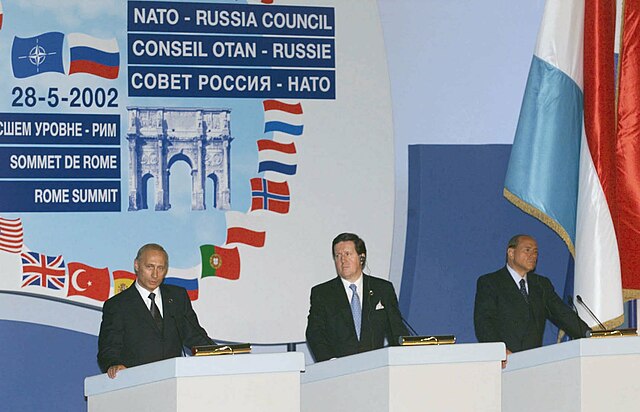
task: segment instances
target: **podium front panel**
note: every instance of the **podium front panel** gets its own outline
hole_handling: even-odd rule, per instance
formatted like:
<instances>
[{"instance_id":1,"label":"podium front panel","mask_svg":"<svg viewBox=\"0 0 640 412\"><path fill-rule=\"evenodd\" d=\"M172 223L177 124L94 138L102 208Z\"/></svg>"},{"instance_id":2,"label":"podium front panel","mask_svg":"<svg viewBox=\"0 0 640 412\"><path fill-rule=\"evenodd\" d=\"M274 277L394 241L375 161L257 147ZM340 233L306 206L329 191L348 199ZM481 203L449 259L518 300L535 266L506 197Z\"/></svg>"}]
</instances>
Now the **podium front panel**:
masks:
<instances>
[{"instance_id":1,"label":"podium front panel","mask_svg":"<svg viewBox=\"0 0 640 412\"><path fill-rule=\"evenodd\" d=\"M501 386L501 361L505 355L505 346L501 343L465 344L441 346L392 347L310 365L302 377L302 412L319 412L347 410L357 412L403 412L415 410L485 411L500 412Z\"/></svg>"},{"instance_id":2,"label":"podium front panel","mask_svg":"<svg viewBox=\"0 0 640 412\"><path fill-rule=\"evenodd\" d=\"M566 412L625 411L640 410L640 337L623 337L600 339L581 339L522 352L511 355L503 376L502 406L504 412L532 412L556 410Z\"/></svg>"},{"instance_id":3,"label":"podium front panel","mask_svg":"<svg viewBox=\"0 0 640 412\"><path fill-rule=\"evenodd\" d=\"M176 358L123 370L112 381L105 374L85 379L85 394L88 399L88 412L126 411L173 412L201 412L215 410L241 412L300 412L300 372L304 370L304 353L280 353L276 354L250 354L229 356Z\"/></svg>"}]
</instances>

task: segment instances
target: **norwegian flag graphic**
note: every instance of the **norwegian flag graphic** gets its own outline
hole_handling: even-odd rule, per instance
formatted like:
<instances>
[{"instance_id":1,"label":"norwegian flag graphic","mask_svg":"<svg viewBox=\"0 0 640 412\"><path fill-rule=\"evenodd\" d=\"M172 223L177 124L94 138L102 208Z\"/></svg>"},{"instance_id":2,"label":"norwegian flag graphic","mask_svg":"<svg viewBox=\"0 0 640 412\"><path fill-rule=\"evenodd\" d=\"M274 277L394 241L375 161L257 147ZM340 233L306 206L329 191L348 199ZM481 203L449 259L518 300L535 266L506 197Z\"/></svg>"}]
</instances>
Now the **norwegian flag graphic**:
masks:
<instances>
[{"instance_id":1,"label":"norwegian flag graphic","mask_svg":"<svg viewBox=\"0 0 640 412\"><path fill-rule=\"evenodd\" d=\"M290 204L290 194L289 187L287 182L276 182L261 178L252 178L250 181L252 193L252 201L251 210L256 210L263 209L283 214L288 213Z\"/></svg>"},{"instance_id":2,"label":"norwegian flag graphic","mask_svg":"<svg viewBox=\"0 0 640 412\"><path fill-rule=\"evenodd\" d=\"M25 252L21 254L23 274L22 281L22 287L29 286L39 286L51 289L58 290L63 289L65 285L66 269L65 263L62 256L48 256L35 252Z\"/></svg>"}]
</instances>

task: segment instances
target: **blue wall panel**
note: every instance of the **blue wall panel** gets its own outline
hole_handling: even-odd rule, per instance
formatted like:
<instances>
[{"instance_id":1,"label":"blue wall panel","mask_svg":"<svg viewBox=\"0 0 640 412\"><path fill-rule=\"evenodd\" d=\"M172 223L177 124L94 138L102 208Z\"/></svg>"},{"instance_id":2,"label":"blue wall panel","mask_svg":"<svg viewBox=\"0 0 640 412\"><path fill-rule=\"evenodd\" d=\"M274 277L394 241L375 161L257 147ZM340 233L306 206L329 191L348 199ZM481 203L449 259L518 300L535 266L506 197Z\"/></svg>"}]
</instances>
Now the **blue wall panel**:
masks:
<instances>
[{"instance_id":1,"label":"blue wall panel","mask_svg":"<svg viewBox=\"0 0 640 412\"><path fill-rule=\"evenodd\" d=\"M3 351L3 356L0 381L0 410L8 411L78 412L88 410L84 396L84 377L101 373L96 362L97 344L97 336L52 327L20 322L0 320L0 346Z\"/></svg>"},{"instance_id":2,"label":"blue wall panel","mask_svg":"<svg viewBox=\"0 0 640 412\"><path fill-rule=\"evenodd\" d=\"M540 251L537 272L550 278L561 297L563 292L569 254L564 244L557 235L536 219L520 211L501 196L511 145L411 145L409 149L409 189L407 234L400 300L401 311L419 334L455 334L460 342L476 342L473 326L473 309L476 281L479 276L499 269L505 262L506 244L511 236L518 233L529 233L537 239ZM554 342L557 336L557 328L548 326L545 336L545 345Z\"/></svg>"}]
</instances>

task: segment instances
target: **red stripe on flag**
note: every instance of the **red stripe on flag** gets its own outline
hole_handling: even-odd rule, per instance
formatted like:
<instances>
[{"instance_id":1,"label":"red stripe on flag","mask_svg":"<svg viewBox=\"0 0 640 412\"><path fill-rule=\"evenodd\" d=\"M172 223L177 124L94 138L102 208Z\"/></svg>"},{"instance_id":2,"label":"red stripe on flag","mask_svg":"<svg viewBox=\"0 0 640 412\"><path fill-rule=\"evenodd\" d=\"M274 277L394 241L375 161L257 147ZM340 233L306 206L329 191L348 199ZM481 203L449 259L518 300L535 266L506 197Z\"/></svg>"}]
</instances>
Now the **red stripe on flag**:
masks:
<instances>
[{"instance_id":1,"label":"red stripe on flag","mask_svg":"<svg viewBox=\"0 0 640 412\"><path fill-rule=\"evenodd\" d=\"M267 180L267 191L270 193L284 196L288 196L290 195L288 183L286 181L284 182L278 182Z\"/></svg>"},{"instance_id":2,"label":"red stripe on flag","mask_svg":"<svg viewBox=\"0 0 640 412\"><path fill-rule=\"evenodd\" d=\"M303 112L302 107L300 103L292 104L285 103L277 100L264 100L263 103L264 111L277 110L293 114L302 114Z\"/></svg>"},{"instance_id":3,"label":"red stripe on flag","mask_svg":"<svg viewBox=\"0 0 640 412\"><path fill-rule=\"evenodd\" d=\"M261 232L239 227L231 227L227 229L227 244L234 243L240 243L256 247L263 247L265 243L266 234L267 233L263 231Z\"/></svg>"},{"instance_id":4,"label":"red stripe on flag","mask_svg":"<svg viewBox=\"0 0 640 412\"><path fill-rule=\"evenodd\" d=\"M612 215L615 216L615 90L614 52L616 8L615 2L587 2L585 4L584 46L584 121L586 136L593 161Z\"/></svg>"},{"instance_id":5,"label":"red stripe on flag","mask_svg":"<svg viewBox=\"0 0 640 412\"><path fill-rule=\"evenodd\" d=\"M100 64L95 62L84 60L73 60L70 65L69 74L80 73L86 73L109 79L116 79L119 74L119 66L108 66Z\"/></svg>"},{"instance_id":6,"label":"red stripe on flag","mask_svg":"<svg viewBox=\"0 0 640 412\"><path fill-rule=\"evenodd\" d=\"M20 253L23 246L23 226L20 218L12 219L0 218L0 250L12 253Z\"/></svg>"},{"instance_id":7,"label":"red stripe on flag","mask_svg":"<svg viewBox=\"0 0 640 412\"><path fill-rule=\"evenodd\" d=\"M640 298L640 148L640 70L640 2L627 0L624 4L623 28L619 61L617 145L617 203L616 234L621 260L622 286L625 291L625 297Z\"/></svg>"},{"instance_id":8,"label":"red stripe on flag","mask_svg":"<svg viewBox=\"0 0 640 412\"><path fill-rule=\"evenodd\" d=\"M294 143L283 144L283 143L276 142L272 140L263 139L257 141L258 149L259 151L264 150L273 150L284 153L291 154L297 154L296 149Z\"/></svg>"},{"instance_id":9,"label":"red stripe on flag","mask_svg":"<svg viewBox=\"0 0 640 412\"><path fill-rule=\"evenodd\" d=\"M289 212L290 205L290 201L282 201L274 199L269 199L267 200L268 204L268 210L279 213L285 214Z\"/></svg>"}]
</instances>

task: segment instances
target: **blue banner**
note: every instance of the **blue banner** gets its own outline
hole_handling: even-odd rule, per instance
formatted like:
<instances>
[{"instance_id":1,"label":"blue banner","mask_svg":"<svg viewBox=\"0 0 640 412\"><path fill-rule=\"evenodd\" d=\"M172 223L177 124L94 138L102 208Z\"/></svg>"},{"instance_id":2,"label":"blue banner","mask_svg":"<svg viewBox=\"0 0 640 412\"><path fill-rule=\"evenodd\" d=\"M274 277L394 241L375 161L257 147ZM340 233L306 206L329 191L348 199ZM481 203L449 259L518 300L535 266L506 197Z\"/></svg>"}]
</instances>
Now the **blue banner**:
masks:
<instances>
[{"instance_id":1,"label":"blue banner","mask_svg":"<svg viewBox=\"0 0 640 412\"><path fill-rule=\"evenodd\" d=\"M0 212L120 212L120 202L121 194L119 181L0 181L0 193L11 194L0 197Z\"/></svg>"},{"instance_id":2,"label":"blue banner","mask_svg":"<svg viewBox=\"0 0 640 412\"><path fill-rule=\"evenodd\" d=\"M286 70L250 69L220 69L179 67L157 67L129 66L129 96L136 97L177 97L264 98L335 99L335 72L331 70Z\"/></svg>"},{"instance_id":3,"label":"blue banner","mask_svg":"<svg viewBox=\"0 0 640 412\"><path fill-rule=\"evenodd\" d=\"M335 36L335 20L333 8L321 7L279 6L273 5L267 8L260 5L226 4L216 3L193 3L130 1L128 5L128 31L153 32L184 32L207 33L248 34L316 36Z\"/></svg>"},{"instance_id":4,"label":"blue banner","mask_svg":"<svg viewBox=\"0 0 640 412\"><path fill-rule=\"evenodd\" d=\"M112 115L90 114L87 115L69 114L19 113L0 113L0 144L23 144L34 145L45 144L68 145L96 145L115 146L120 144L120 115Z\"/></svg>"},{"instance_id":5,"label":"blue banner","mask_svg":"<svg viewBox=\"0 0 640 412\"><path fill-rule=\"evenodd\" d=\"M128 34L128 64L135 64L214 66L244 66L330 68L335 68L335 41L330 39L289 38L271 37L182 35L143 34Z\"/></svg>"},{"instance_id":6,"label":"blue banner","mask_svg":"<svg viewBox=\"0 0 640 412\"><path fill-rule=\"evenodd\" d=\"M57 178L88 178L119 179L121 175L121 167L120 150L116 148L52 148L18 147L0 147L0 178L17 179L42 178L46 179Z\"/></svg>"}]
</instances>

